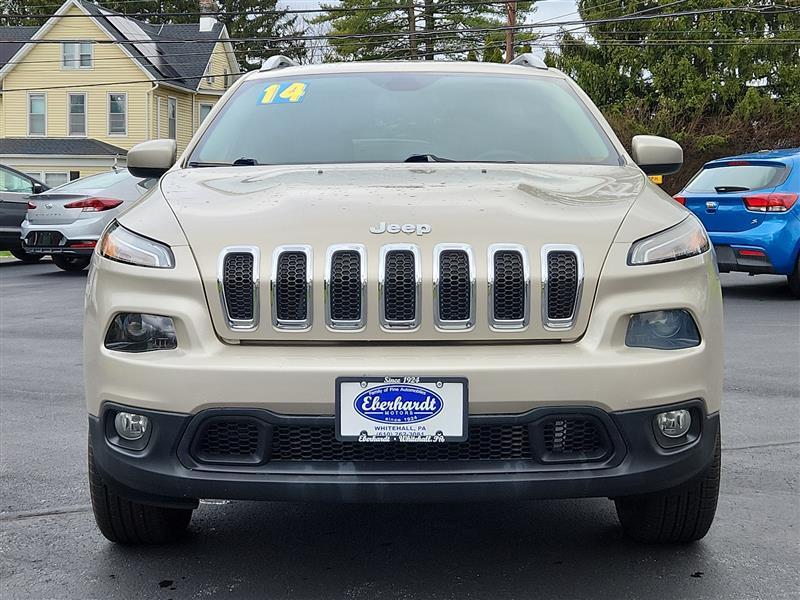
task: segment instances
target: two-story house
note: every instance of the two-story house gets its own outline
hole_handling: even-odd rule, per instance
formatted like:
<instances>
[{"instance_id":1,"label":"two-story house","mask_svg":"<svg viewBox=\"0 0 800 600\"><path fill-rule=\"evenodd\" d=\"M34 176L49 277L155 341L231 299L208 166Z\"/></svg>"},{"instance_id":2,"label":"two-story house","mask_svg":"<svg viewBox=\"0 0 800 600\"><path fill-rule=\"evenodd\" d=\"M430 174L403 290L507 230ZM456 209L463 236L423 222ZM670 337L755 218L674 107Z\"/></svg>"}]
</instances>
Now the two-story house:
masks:
<instances>
[{"instance_id":1,"label":"two-story house","mask_svg":"<svg viewBox=\"0 0 800 600\"><path fill-rule=\"evenodd\" d=\"M127 149L144 140L171 137L177 140L179 153L184 149L196 129L240 71L225 27L210 16L201 16L197 23L168 25L144 23L83 0L66 0L54 15L38 27L0 27L0 162L39 178L50 186L124 165Z\"/></svg>"}]
</instances>

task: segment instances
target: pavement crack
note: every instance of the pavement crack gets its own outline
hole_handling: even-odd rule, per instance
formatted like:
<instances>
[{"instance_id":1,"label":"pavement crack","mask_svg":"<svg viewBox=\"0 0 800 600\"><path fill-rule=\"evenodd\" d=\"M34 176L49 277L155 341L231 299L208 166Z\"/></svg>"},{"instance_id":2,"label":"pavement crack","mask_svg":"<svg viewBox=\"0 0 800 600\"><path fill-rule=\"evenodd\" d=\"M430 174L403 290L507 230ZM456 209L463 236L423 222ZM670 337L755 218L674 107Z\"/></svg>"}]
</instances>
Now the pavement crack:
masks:
<instances>
[{"instance_id":1,"label":"pavement crack","mask_svg":"<svg viewBox=\"0 0 800 600\"><path fill-rule=\"evenodd\" d=\"M791 441L787 442L782 442L761 444L745 446L733 447L723 447L722 450L728 452L726 451L730 451L756 449L775 447L780 447L787 446L796 445L800 444L800 441Z\"/></svg>"},{"instance_id":2,"label":"pavement crack","mask_svg":"<svg viewBox=\"0 0 800 600\"><path fill-rule=\"evenodd\" d=\"M77 505L58 507L47 510L38 510L24 511L5 513L0 513L0 522L12 521L49 516L62 515L86 512L91 511L91 504L84 504L82 505Z\"/></svg>"}]
</instances>

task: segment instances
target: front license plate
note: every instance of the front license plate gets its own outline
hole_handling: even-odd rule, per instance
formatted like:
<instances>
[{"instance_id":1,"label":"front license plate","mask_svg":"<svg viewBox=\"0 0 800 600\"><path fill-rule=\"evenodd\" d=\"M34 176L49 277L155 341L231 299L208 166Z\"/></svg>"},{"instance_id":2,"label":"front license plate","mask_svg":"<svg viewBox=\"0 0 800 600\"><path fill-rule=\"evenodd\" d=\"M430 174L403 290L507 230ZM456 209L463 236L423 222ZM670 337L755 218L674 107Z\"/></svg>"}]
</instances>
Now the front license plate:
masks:
<instances>
[{"instance_id":1,"label":"front license plate","mask_svg":"<svg viewBox=\"0 0 800 600\"><path fill-rule=\"evenodd\" d=\"M336 380L336 436L339 441L421 443L429 443L463 441L467 439L468 387L466 378L404 377L341 377Z\"/></svg>"}]
</instances>

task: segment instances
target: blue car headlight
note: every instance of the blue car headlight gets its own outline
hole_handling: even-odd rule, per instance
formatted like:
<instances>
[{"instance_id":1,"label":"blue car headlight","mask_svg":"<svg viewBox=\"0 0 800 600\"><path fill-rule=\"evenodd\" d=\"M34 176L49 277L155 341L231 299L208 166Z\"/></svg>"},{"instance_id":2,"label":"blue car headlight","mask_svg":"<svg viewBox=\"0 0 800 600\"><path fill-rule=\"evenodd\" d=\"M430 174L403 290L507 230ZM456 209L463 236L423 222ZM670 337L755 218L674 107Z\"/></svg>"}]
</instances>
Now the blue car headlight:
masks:
<instances>
[{"instance_id":1,"label":"blue car headlight","mask_svg":"<svg viewBox=\"0 0 800 600\"><path fill-rule=\"evenodd\" d=\"M650 348L668 350L694 347L700 345L700 335L696 324L690 313L683 309L671 309L645 312L632 315L629 322L625 342L627 347Z\"/></svg>"}]
</instances>

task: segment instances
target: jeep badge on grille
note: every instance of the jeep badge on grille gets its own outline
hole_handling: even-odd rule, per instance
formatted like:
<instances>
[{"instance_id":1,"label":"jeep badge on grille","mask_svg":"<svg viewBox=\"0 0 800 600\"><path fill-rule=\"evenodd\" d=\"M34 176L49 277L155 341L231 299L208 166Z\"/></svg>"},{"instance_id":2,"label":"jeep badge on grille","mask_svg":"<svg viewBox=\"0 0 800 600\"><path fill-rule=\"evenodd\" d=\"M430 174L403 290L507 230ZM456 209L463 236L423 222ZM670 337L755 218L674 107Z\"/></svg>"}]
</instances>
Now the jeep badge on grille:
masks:
<instances>
[{"instance_id":1,"label":"jeep badge on grille","mask_svg":"<svg viewBox=\"0 0 800 600\"><path fill-rule=\"evenodd\" d=\"M416 233L416 235L421 236L431 232L432 228L430 224L413 224L409 223L403 224L387 223L382 221L376 226L370 227L370 232L374 234L390 233L391 234L401 233L412 234Z\"/></svg>"}]
</instances>

